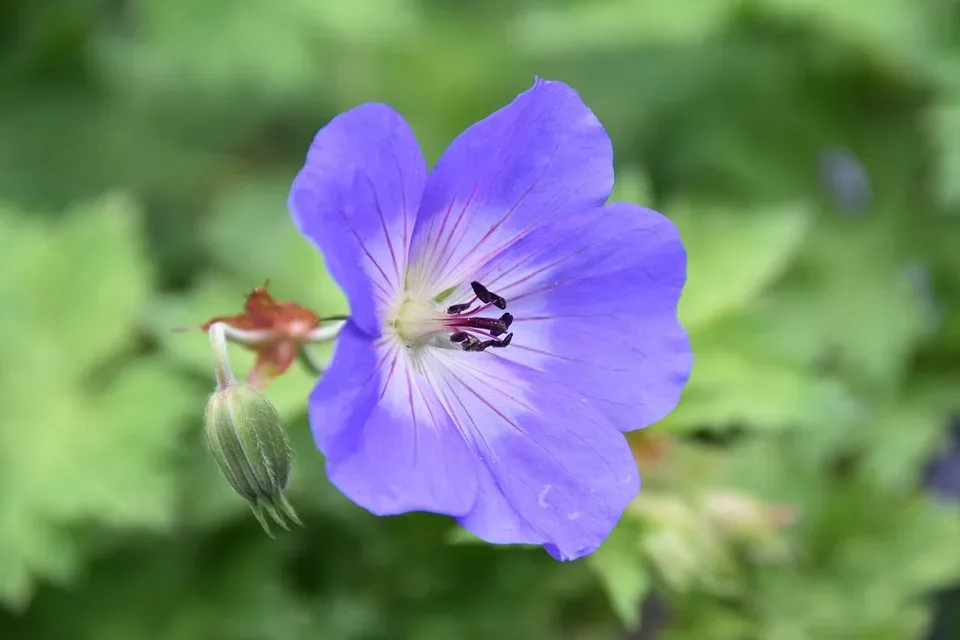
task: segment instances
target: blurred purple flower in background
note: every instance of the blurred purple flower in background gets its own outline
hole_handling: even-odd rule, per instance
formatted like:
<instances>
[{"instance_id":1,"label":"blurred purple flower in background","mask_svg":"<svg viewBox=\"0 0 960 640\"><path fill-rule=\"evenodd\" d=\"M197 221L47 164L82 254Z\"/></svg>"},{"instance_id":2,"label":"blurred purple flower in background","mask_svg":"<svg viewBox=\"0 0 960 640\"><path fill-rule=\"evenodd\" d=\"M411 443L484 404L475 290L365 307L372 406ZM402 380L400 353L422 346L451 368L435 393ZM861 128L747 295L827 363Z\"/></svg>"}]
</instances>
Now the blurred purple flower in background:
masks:
<instances>
[{"instance_id":1,"label":"blurred purple flower in background","mask_svg":"<svg viewBox=\"0 0 960 640\"><path fill-rule=\"evenodd\" d=\"M857 214L861 213L870 205L872 198L872 191L869 176L858 157L850 150L845 148L835 147L827 150L821 155L819 168L821 184L835 205L848 212Z\"/></svg>"},{"instance_id":2,"label":"blurred purple flower in background","mask_svg":"<svg viewBox=\"0 0 960 640\"><path fill-rule=\"evenodd\" d=\"M458 136L429 174L413 134L402 117L387 105L364 104L336 117L316 135L288 201L298 228L322 251L330 272L347 294L352 314L340 337L331 366L309 398L310 423L332 482L356 503L380 516L418 510L449 514L477 536L492 543L539 543L558 559L573 560L599 547L641 486L636 464L622 432L644 427L666 416L675 406L693 364L688 339L677 319L677 302L685 281L686 255L675 226L659 213L630 203L605 204L613 187L612 145L600 122L569 86L537 79L532 89Z\"/></svg>"},{"instance_id":3,"label":"blurred purple flower in background","mask_svg":"<svg viewBox=\"0 0 960 640\"><path fill-rule=\"evenodd\" d=\"M950 427L941 447L928 464L925 475L925 484L928 489L941 499L947 502L960 502L960 416L954 416L951 420Z\"/></svg>"}]
</instances>

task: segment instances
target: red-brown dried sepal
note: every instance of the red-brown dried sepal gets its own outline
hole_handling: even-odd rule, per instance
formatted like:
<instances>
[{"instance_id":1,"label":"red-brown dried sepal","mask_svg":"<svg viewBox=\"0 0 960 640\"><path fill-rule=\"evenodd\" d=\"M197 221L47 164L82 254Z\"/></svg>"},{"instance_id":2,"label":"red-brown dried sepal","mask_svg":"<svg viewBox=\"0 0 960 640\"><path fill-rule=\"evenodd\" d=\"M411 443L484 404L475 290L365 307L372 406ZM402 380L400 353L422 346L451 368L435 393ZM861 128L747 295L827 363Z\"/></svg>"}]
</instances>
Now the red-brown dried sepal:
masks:
<instances>
[{"instance_id":1,"label":"red-brown dried sepal","mask_svg":"<svg viewBox=\"0 0 960 640\"><path fill-rule=\"evenodd\" d=\"M664 434L657 434L640 431L629 434L628 441L636 460L642 471L654 471L663 463L669 452L671 443L668 437Z\"/></svg>"},{"instance_id":2,"label":"red-brown dried sepal","mask_svg":"<svg viewBox=\"0 0 960 640\"><path fill-rule=\"evenodd\" d=\"M248 294L244 307L244 313L232 316L214 317L200 327L206 332L214 323L222 322L233 328L244 331L264 332L264 339L243 346L257 353L254 365L248 376L248 382L258 388L264 388L275 378L284 373L296 359L303 343L320 323L320 317L295 302L276 302L268 292L269 280L261 287L257 287Z\"/></svg>"}]
</instances>

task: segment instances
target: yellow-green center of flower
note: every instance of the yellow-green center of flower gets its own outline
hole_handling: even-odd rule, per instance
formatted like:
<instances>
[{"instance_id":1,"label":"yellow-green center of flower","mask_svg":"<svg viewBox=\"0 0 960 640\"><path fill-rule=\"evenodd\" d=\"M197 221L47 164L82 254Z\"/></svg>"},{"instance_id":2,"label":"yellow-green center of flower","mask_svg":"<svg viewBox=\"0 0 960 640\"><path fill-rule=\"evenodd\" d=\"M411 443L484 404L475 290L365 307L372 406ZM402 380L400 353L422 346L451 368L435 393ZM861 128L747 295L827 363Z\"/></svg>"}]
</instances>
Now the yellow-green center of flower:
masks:
<instances>
[{"instance_id":1,"label":"yellow-green center of flower","mask_svg":"<svg viewBox=\"0 0 960 640\"><path fill-rule=\"evenodd\" d=\"M433 337L447 332L445 321L446 317L443 311L426 302L406 298L397 308L393 320L389 323L406 345L411 347L423 345Z\"/></svg>"}]
</instances>

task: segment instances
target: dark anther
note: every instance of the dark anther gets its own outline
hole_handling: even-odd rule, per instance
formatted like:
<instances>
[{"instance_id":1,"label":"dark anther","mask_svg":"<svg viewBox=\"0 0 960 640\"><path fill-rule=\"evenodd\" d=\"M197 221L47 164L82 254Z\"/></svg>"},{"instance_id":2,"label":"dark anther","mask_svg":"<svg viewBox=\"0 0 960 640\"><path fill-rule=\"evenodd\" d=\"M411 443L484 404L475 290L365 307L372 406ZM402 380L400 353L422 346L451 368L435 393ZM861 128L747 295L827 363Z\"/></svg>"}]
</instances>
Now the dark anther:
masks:
<instances>
[{"instance_id":1,"label":"dark anther","mask_svg":"<svg viewBox=\"0 0 960 640\"><path fill-rule=\"evenodd\" d=\"M464 351L478 351L482 350L481 345L482 343L476 338L472 336L467 336L466 340L462 342L461 346Z\"/></svg>"},{"instance_id":2,"label":"dark anther","mask_svg":"<svg viewBox=\"0 0 960 640\"><path fill-rule=\"evenodd\" d=\"M470 337L468 333L461 331L459 331L452 334L449 339L455 343L460 343L466 341Z\"/></svg>"},{"instance_id":3,"label":"dark anther","mask_svg":"<svg viewBox=\"0 0 960 640\"><path fill-rule=\"evenodd\" d=\"M471 286L477 298L484 304L489 304L491 303L499 309L506 309L506 300L502 297L490 291L477 281L472 281Z\"/></svg>"},{"instance_id":4,"label":"dark anther","mask_svg":"<svg viewBox=\"0 0 960 640\"><path fill-rule=\"evenodd\" d=\"M483 351L487 348L492 346L496 346L499 344L499 340L493 339L483 341L478 345L477 350L479 351Z\"/></svg>"},{"instance_id":5,"label":"dark anther","mask_svg":"<svg viewBox=\"0 0 960 640\"><path fill-rule=\"evenodd\" d=\"M476 281L472 281L471 286L476 296L480 301L481 303L486 304L492 301L493 296L483 285Z\"/></svg>"},{"instance_id":6,"label":"dark anther","mask_svg":"<svg viewBox=\"0 0 960 640\"><path fill-rule=\"evenodd\" d=\"M502 314L499 320L503 325L505 329L509 329L514 319L513 315L510 312Z\"/></svg>"},{"instance_id":7,"label":"dark anther","mask_svg":"<svg viewBox=\"0 0 960 640\"><path fill-rule=\"evenodd\" d=\"M464 351L483 351L488 348L502 348L508 346L511 342L513 334L511 333L501 340L493 339L481 341L472 336L468 336L467 340L460 345Z\"/></svg>"},{"instance_id":8,"label":"dark anther","mask_svg":"<svg viewBox=\"0 0 960 640\"><path fill-rule=\"evenodd\" d=\"M480 352L492 346L500 346L501 341L494 339L481 341L470 335L467 340L460 345L464 351L475 351Z\"/></svg>"},{"instance_id":9,"label":"dark anther","mask_svg":"<svg viewBox=\"0 0 960 640\"><path fill-rule=\"evenodd\" d=\"M446 313L452 315L456 315L461 313L466 310L470 307L470 303L463 303L452 305L447 308Z\"/></svg>"}]
</instances>

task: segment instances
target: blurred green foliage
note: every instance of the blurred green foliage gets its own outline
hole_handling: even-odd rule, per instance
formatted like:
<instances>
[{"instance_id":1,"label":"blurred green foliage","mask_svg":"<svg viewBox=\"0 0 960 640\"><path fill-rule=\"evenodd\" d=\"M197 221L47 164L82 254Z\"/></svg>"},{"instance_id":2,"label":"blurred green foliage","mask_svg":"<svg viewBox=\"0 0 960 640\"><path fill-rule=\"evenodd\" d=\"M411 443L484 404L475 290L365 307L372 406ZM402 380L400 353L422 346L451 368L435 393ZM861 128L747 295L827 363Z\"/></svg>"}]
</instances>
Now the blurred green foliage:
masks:
<instances>
[{"instance_id":1,"label":"blurred green foliage","mask_svg":"<svg viewBox=\"0 0 960 640\"><path fill-rule=\"evenodd\" d=\"M652 592L671 611L660 637L671 640L895 640L924 637L931 618L930 592L960 581L960 512L922 490L923 469L960 405L960 8L958 0L463 0L388 0L239 2L224 0L13 0L0 7L0 489L0 637L21 640L329 640L609 638L641 624L640 603ZM205 335L170 331L239 310L245 293L270 277L274 294L329 316L346 308L314 249L297 235L285 210L286 191L315 130L340 111L367 100L389 102L407 116L431 162L455 134L531 85L534 74L569 82L593 108L613 136L619 175L616 197L654 206L677 221L689 249L689 284L680 310L697 354L694 373L678 411L633 439L646 488L605 546L587 560L560 565L538 550L473 545L444 518L418 514L378 520L348 502L329 485L306 423L304 400L314 380L296 368L268 391L289 426L298 462L290 497L308 526L271 541L219 475L203 446L200 422L212 378ZM252 359L238 350L233 367L244 372Z\"/></svg>"}]
</instances>

